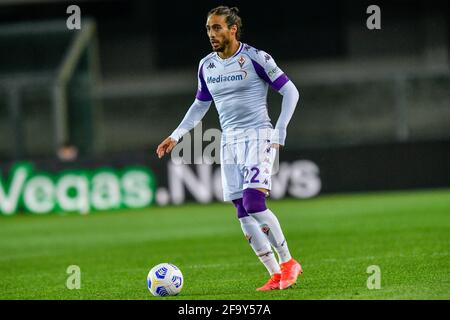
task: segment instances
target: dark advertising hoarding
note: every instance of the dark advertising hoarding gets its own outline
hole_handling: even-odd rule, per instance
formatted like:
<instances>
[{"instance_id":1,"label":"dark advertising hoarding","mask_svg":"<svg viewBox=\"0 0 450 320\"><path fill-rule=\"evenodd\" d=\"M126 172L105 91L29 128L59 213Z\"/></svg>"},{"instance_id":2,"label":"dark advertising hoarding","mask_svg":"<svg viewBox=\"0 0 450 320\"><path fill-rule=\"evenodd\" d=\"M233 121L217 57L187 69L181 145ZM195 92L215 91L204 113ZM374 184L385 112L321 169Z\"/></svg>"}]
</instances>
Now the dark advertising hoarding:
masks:
<instances>
[{"instance_id":1,"label":"dark advertising hoarding","mask_svg":"<svg viewBox=\"0 0 450 320\"><path fill-rule=\"evenodd\" d=\"M46 214L52 212L73 212L84 214L94 211L110 210L124 208L140 208L155 205L163 206L173 204L179 205L189 201L204 203L215 201L222 201L222 190L219 164L175 164L169 156L159 160L152 149L87 159L79 159L73 162L63 162L53 159L37 159L1 164L0 199L0 214L10 215L20 212L28 212L38 214ZM287 197L305 199L326 193L372 191L448 187L450 183L450 141L437 142L401 143L392 144L292 151L288 149L282 150L276 172L272 178L271 199L281 199Z\"/></svg>"}]
</instances>

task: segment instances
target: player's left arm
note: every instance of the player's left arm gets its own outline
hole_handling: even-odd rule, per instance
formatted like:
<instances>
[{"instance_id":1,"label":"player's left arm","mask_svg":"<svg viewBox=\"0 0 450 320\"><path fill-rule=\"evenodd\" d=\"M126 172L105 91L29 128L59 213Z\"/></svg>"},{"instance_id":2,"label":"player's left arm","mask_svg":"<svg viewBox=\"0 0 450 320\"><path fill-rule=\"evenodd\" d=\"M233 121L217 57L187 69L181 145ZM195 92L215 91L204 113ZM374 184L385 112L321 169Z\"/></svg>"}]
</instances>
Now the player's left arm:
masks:
<instances>
[{"instance_id":1,"label":"player's left arm","mask_svg":"<svg viewBox=\"0 0 450 320\"><path fill-rule=\"evenodd\" d=\"M277 65L273 58L266 52L259 50L256 55L253 63L258 74L265 81L275 90L283 96L280 115L276 123L271 139L272 146L277 148L281 145L284 146L287 133L287 127L296 107L299 97L299 93L296 87L288 77Z\"/></svg>"},{"instance_id":2,"label":"player's left arm","mask_svg":"<svg viewBox=\"0 0 450 320\"><path fill-rule=\"evenodd\" d=\"M297 103L299 99L299 93L295 85L290 80L283 85L278 92L283 96L281 108L281 112L275 126L271 139L272 146L276 148L280 145L284 146L287 133L287 127L292 116L295 110Z\"/></svg>"}]
</instances>

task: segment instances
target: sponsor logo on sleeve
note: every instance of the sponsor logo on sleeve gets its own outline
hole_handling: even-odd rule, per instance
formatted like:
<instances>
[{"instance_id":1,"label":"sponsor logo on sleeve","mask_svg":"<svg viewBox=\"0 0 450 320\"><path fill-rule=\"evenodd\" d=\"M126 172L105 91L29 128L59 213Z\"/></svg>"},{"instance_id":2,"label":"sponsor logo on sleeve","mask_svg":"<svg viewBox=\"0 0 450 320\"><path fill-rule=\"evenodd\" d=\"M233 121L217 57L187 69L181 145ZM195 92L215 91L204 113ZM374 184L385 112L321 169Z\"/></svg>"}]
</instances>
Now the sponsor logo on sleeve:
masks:
<instances>
[{"instance_id":1,"label":"sponsor logo on sleeve","mask_svg":"<svg viewBox=\"0 0 450 320\"><path fill-rule=\"evenodd\" d=\"M268 72L268 76L271 77L275 75L279 70L279 69L280 68L276 67L272 69Z\"/></svg>"}]
</instances>

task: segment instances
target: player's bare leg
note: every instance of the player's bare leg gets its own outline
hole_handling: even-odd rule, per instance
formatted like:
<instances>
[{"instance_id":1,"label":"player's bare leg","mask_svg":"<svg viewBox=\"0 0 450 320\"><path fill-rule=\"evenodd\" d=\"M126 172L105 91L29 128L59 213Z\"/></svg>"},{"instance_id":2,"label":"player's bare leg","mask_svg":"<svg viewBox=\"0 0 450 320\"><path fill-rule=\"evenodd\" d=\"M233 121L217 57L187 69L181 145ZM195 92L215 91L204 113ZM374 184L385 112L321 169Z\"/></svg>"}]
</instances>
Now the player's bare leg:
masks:
<instances>
[{"instance_id":1,"label":"player's bare leg","mask_svg":"<svg viewBox=\"0 0 450 320\"><path fill-rule=\"evenodd\" d=\"M280 289L285 289L296 283L298 277L303 271L301 266L297 261L292 258L285 238L278 220L271 210L266 207L265 202L265 198L268 190L263 188L251 189L244 189L243 203L244 207L250 216L254 218L258 223L261 229L266 235L272 246L278 254L281 270Z\"/></svg>"}]
</instances>

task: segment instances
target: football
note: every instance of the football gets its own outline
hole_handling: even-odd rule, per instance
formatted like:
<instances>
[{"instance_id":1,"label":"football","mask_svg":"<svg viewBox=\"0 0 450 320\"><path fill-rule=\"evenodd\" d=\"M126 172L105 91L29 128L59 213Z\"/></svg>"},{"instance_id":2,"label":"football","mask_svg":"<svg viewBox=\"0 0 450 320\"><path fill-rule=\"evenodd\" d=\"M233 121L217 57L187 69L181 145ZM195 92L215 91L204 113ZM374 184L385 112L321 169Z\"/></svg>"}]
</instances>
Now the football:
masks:
<instances>
[{"instance_id":1,"label":"football","mask_svg":"<svg viewBox=\"0 0 450 320\"><path fill-rule=\"evenodd\" d=\"M155 296L171 296L179 294L183 286L183 277L182 273L180 269L174 265L169 263L162 263L153 267L149 272L147 278L147 285L150 292Z\"/></svg>"}]
</instances>

